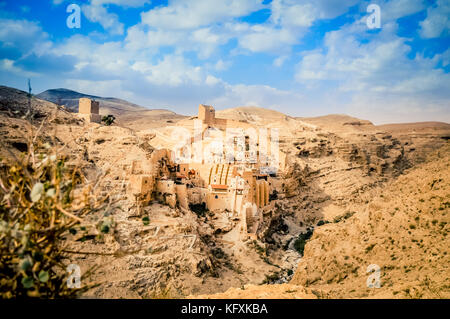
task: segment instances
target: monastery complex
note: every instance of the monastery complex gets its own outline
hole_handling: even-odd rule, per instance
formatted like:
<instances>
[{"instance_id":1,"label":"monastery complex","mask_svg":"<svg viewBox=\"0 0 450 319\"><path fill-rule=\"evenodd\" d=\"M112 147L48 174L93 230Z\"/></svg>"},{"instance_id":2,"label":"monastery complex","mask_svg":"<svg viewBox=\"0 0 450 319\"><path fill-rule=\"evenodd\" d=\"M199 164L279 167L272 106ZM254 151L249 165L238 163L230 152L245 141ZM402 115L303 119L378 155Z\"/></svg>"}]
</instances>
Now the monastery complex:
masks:
<instances>
[{"instance_id":1,"label":"monastery complex","mask_svg":"<svg viewBox=\"0 0 450 319\"><path fill-rule=\"evenodd\" d=\"M214 153L214 148L211 148L212 141L218 142L210 137L215 131L229 139L227 144L231 150L219 149L224 154L212 154L197 162L190 156L181 160L176 155L176 149L157 149L152 152L146 161L133 161L129 167L129 179L128 194L141 208L156 201L174 208L208 211L220 214L225 213L240 224L240 239L255 238L264 213L272 208L271 199L277 196L276 189L280 189L281 181L279 177L279 171L284 169L285 155L278 150L278 144L273 148L271 137L266 134L258 135L257 128L245 121L216 118L214 107L200 104L196 119L201 125L201 133L190 138L192 148L205 149ZM98 103L87 99L80 99L79 112L89 122L95 122L99 111ZM231 136L223 133L233 130L239 133Z\"/></svg>"}]
</instances>

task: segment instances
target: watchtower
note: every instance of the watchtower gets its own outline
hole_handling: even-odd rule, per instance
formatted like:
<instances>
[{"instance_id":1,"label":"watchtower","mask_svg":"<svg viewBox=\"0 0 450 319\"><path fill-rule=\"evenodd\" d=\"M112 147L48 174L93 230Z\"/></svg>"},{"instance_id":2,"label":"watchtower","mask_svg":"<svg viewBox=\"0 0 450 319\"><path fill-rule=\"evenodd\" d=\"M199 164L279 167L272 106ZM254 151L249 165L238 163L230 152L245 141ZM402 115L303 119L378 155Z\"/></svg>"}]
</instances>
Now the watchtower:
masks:
<instances>
[{"instance_id":1,"label":"watchtower","mask_svg":"<svg viewBox=\"0 0 450 319\"><path fill-rule=\"evenodd\" d=\"M203 123L204 124L213 125L215 121L215 111L213 107L211 106L200 104L199 107L198 117Z\"/></svg>"},{"instance_id":2,"label":"watchtower","mask_svg":"<svg viewBox=\"0 0 450 319\"><path fill-rule=\"evenodd\" d=\"M79 113L84 114L99 114L99 102L97 101L92 100L88 98L80 98L79 101Z\"/></svg>"},{"instance_id":3,"label":"watchtower","mask_svg":"<svg viewBox=\"0 0 450 319\"><path fill-rule=\"evenodd\" d=\"M99 103L98 101L94 101L88 98L80 98L79 101L79 107L78 111L79 115L83 118L88 122L92 122L99 123L101 122L101 117L99 114Z\"/></svg>"}]
</instances>

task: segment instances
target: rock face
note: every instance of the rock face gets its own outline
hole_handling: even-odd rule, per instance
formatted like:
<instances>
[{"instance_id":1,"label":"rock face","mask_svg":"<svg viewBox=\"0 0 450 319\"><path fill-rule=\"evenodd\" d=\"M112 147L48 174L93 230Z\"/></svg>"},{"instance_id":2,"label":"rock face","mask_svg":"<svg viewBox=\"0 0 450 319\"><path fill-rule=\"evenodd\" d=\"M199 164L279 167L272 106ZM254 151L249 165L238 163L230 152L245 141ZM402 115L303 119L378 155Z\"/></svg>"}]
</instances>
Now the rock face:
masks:
<instances>
[{"instance_id":1,"label":"rock face","mask_svg":"<svg viewBox=\"0 0 450 319\"><path fill-rule=\"evenodd\" d=\"M383 186L373 188L366 196L367 200L363 203L352 207L355 211L335 219L333 222L315 226L313 237L306 244L303 255L292 279L289 283L289 290L299 289L304 292L299 298L450 298L450 280L448 276L450 268L448 237L450 229L449 221L450 201L450 145L446 145L428 157L425 163L408 170L399 177ZM290 298L289 294L283 293L288 285L274 285L230 289L220 294L195 296L199 298ZM372 269L379 269L379 287L367 286L377 282Z\"/></svg>"},{"instance_id":2,"label":"rock face","mask_svg":"<svg viewBox=\"0 0 450 319\"><path fill-rule=\"evenodd\" d=\"M333 116L325 119L300 119L303 125L289 126L290 120L281 119L284 129L280 131L280 148L290 155L290 165L283 177L283 190L264 225L262 241L266 243L269 251L273 255L281 251L285 255L296 246L298 234L303 234L312 229L314 234L306 243L303 255L291 283L312 289L317 296L326 298L407 297L448 297L449 291L447 273L450 265L447 257L450 252L445 243L448 232L448 183L442 186L442 181L448 180L450 156L448 146L449 124L441 123L422 126L420 132L414 127L394 130L390 127L377 127L366 121L357 122L344 116ZM365 272L370 264L379 264L381 272L381 289L368 289L366 283L369 274ZM217 295L228 298L240 298L242 291L230 290L225 294ZM271 294L272 285L260 287L261 293ZM256 119L255 115L244 115L239 109L239 116ZM440 149L434 158L428 158L429 153ZM430 193L433 182L439 188Z\"/></svg>"},{"instance_id":3,"label":"rock face","mask_svg":"<svg viewBox=\"0 0 450 319\"><path fill-rule=\"evenodd\" d=\"M354 207L356 212L349 218L336 223L327 224L317 228L312 238L306 245L305 252L291 283L310 287L323 289L329 296L351 298L371 297L392 298L450 298L450 280L448 276L450 264L448 238L450 227L449 223L450 193L450 147L447 145L429 158L429 162L411 170L383 188L376 188L371 191L372 196L368 204ZM381 289L371 289L367 287L366 282L369 275L365 272L370 264L377 264L381 271Z\"/></svg>"}]
</instances>

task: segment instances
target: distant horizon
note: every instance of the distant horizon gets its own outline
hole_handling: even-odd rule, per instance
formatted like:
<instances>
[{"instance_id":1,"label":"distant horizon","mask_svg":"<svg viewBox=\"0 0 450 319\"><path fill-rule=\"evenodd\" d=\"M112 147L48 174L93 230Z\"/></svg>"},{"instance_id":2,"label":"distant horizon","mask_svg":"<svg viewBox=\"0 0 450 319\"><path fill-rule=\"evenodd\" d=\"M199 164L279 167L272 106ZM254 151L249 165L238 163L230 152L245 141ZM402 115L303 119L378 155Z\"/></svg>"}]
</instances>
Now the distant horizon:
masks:
<instances>
[{"instance_id":1,"label":"distant horizon","mask_svg":"<svg viewBox=\"0 0 450 319\"><path fill-rule=\"evenodd\" d=\"M441 123L450 125L450 123L445 121L433 120L410 122L393 122L377 123L367 118L361 118L354 116L350 114L340 113L333 113L323 114L312 116L291 115L291 114L280 111L262 106L248 105L241 105L228 107L216 108L213 104L212 106L218 111L237 108L244 107L253 107L276 111L288 116L295 118L313 118L329 116L336 115L353 117L362 120L366 120L370 121L373 125L377 126L386 125L405 124L428 123ZM197 115L197 109L198 105L204 103L199 103L195 106L195 110L192 114L184 113L180 113L173 110L171 106L163 107L152 107L138 104L123 98L115 96L101 96L94 94L88 94L74 90L62 87L48 89L38 93L32 93L33 96L37 96L48 91L57 90L65 90L76 93L86 96L91 96L96 97L102 99L117 99L122 100L143 108L150 110L161 110L170 111L183 116L193 116ZM19 88L11 87L14 89L20 90L26 93L26 91ZM2 86L9 87L6 85L0 84Z\"/></svg>"}]
</instances>

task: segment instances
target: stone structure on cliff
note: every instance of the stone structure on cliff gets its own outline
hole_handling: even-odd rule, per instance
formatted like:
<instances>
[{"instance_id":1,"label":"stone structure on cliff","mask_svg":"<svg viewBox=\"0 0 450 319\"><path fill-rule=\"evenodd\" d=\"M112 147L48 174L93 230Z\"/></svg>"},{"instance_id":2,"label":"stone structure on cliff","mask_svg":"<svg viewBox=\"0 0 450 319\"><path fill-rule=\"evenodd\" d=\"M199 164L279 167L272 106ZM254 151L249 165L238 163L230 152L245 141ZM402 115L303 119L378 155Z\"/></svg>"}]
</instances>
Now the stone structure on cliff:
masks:
<instances>
[{"instance_id":1,"label":"stone structure on cliff","mask_svg":"<svg viewBox=\"0 0 450 319\"><path fill-rule=\"evenodd\" d=\"M134 161L130 166L129 191L130 195L142 206L148 205L151 201L156 200L173 208L178 206L182 209L188 209L194 207L201 207L212 212L221 214L226 213L234 220L239 220L240 226L240 238L256 237L264 212L272 208L270 198L275 189L274 185L280 184L280 179L276 173L264 173L264 169L268 164L267 156L261 161L248 160L254 155L258 158L260 154L259 149L254 150L250 146L250 136L237 136L241 141L242 146L235 140L230 141L232 148L241 150L242 156L238 158L222 158L218 161L204 160L198 162L187 160L183 162L176 161L175 151L166 149L154 150L145 162ZM202 148L209 150L208 146L211 142L207 137L208 129L223 131L232 128L257 130L248 122L216 118L214 108L210 106L200 105L198 116L202 126L201 135L193 138L191 142L200 143ZM262 143L268 136L264 136L259 138L256 144ZM284 166L284 160L276 164Z\"/></svg>"}]
</instances>

